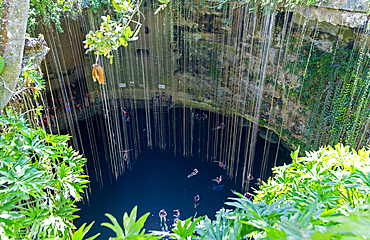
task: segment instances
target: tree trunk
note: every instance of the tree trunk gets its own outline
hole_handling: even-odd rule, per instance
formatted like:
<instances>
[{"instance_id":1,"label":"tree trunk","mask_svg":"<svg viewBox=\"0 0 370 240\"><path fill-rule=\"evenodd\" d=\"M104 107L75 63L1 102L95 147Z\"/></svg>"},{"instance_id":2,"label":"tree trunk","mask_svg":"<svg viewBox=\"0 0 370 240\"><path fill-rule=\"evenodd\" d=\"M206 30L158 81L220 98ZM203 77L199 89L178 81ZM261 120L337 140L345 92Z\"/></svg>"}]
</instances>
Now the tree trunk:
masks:
<instances>
[{"instance_id":1,"label":"tree trunk","mask_svg":"<svg viewBox=\"0 0 370 240\"><path fill-rule=\"evenodd\" d=\"M0 110L4 108L12 96L12 91L14 91L20 74L25 38L29 7L29 0L3 0L2 5L0 39L0 55L4 58L5 64L4 70L1 75L2 79L0 77ZM5 80L5 86L3 85Z\"/></svg>"}]
</instances>

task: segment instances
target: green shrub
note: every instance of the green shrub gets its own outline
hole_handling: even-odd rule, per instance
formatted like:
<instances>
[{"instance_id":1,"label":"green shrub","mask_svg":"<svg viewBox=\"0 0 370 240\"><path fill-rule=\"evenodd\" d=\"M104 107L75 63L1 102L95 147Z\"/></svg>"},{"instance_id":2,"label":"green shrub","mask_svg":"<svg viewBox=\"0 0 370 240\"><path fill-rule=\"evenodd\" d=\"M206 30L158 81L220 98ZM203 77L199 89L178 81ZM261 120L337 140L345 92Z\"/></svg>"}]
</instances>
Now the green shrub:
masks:
<instances>
[{"instance_id":1,"label":"green shrub","mask_svg":"<svg viewBox=\"0 0 370 240\"><path fill-rule=\"evenodd\" d=\"M72 214L79 209L73 204L81 199L81 193L87 182L83 169L86 160L68 145L69 136L47 134L43 129L32 129L22 115L7 110L6 115L0 115L0 223L0 239L38 239L57 238L70 239L74 228L72 220L78 216Z\"/></svg>"}]
</instances>

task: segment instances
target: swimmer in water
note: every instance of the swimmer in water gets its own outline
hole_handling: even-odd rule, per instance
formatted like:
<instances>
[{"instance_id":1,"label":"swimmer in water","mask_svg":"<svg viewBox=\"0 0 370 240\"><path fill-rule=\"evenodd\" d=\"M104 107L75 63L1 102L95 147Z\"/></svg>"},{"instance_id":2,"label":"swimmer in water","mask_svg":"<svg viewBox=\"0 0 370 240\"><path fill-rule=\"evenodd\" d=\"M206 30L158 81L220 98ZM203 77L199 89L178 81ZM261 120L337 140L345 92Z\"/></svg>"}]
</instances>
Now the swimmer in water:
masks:
<instances>
[{"instance_id":1,"label":"swimmer in water","mask_svg":"<svg viewBox=\"0 0 370 240\"><path fill-rule=\"evenodd\" d=\"M222 122L220 125L215 128L211 129L214 130L219 130L224 128L225 126L224 122L223 124Z\"/></svg>"},{"instance_id":2,"label":"swimmer in water","mask_svg":"<svg viewBox=\"0 0 370 240\"><path fill-rule=\"evenodd\" d=\"M248 200L252 201L253 197L249 192L247 192L244 194L244 198L245 196Z\"/></svg>"},{"instance_id":3,"label":"swimmer in water","mask_svg":"<svg viewBox=\"0 0 370 240\"><path fill-rule=\"evenodd\" d=\"M194 197L194 208L195 208L199 205L200 197L201 196L197 195Z\"/></svg>"},{"instance_id":4,"label":"swimmer in water","mask_svg":"<svg viewBox=\"0 0 370 240\"><path fill-rule=\"evenodd\" d=\"M174 215L173 216L178 219L180 216L180 210L179 209L175 209L174 211L173 209Z\"/></svg>"},{"instance_id":5,"label":"swimmer in water","mask_svg":"<svg viewBox=\"0 0 370 240\"><path fill-rule=\"evenodd\" d=\"M254 179L254 177L249 173L247 177L247 178L249 181L253 181Z\"/></svg>"},{"instance_id":6,"label":"swimmer in water","mask_svg":"<svg viewBox=\"0 0 370 240\"><path fill-rule=\"evenodd\" d=\"M224 169L225 171L226 167L226 164L220 161L214 161L218 163L219 163L219 167Z\"/></svg>"},{"instance_id":7,"label":"swimmer in water","mask_svg":"<svg viewBox=\"0 0 370 240\"><path fill-rule=\"evenodd\" d=\"M176 227L177 225L177 221L178 223L180 215L180 211L179 209L175 209L174 211L173 209L174 214L173 217L174 217L173 221L173 225L171 226Z\"/></svg>"},{"instance_id":8,"label":"swimmer in water","mask_svg":"<svg viewBox=\"0 0 370 240\"><path fill-rule=\"evenodd\" d=\"M212 181L218 182L216 183L219 184L222 182L223 179L221 174L220 176L215 178L216 179L212 179Z\"/></svg>"},{"instance_id":9,"label":"swimmer in water","mask_svg":"<svg viewBox=\"0 0 370 240\"><path fill-rule=\"evenodd\" d=\"M199 119L203 121L207 119L208 117L208 115L207 114L203 112L202 115L203 116Z\"/></svg>"},{"instance_id":10,"label":"swimmer in water","mask_svg":"<svg viewBox=\"0 0 370 240\"><path fill-rule=\"evenodd\" d=\"M133 150L132 149L128 150L124 150L120 152L123 152L124 155L123 156L124 161L127 161L128 157L128 152Z\"/></svg>"},{"instance_id":11,"label":"swimmer in water","mask_svg":"<svg viewBox=\"0 0 370 240\"><path fill-rule=\"evenodd\" d=\"M257 181L256 185L259 187L263 184L261 178L258 178Z\"/></svg>"},{"instance_id":12,"label":"swimmer in water","mask_svg":"<svg viewBox=\"0 0 370 240\"><path fill-rule=\"evenodd\" d=\"M196 169L192 169L194 170L186 177L191 178L193 176L197 175L199 171L195 168Z\"/></svg>"},{"instance_id":13,"label":"swimmer in water","mask_svg":"<svg viewBox=\"0 0 370 240\"><path fill-rule=\"evenodd\" d=\"M162 231L168 231L168 228L166 222L166 218L167 214L165 210L163 208L162 211L161 209L159 213L160 221L160 225L162 229Z\"/></svg>"}]
</instances>

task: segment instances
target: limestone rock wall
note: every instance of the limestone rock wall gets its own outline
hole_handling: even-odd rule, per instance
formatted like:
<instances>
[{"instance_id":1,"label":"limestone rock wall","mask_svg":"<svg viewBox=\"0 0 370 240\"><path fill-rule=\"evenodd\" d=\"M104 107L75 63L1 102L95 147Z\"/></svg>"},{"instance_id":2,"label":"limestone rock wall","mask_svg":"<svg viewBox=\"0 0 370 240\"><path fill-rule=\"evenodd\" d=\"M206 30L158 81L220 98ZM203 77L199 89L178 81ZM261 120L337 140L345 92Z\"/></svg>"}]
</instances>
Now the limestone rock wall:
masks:
<instances>
[{"instance_id":1,"label":"limestone rock wall","mask_svg":"<svg viewBox=\"0 0 370 240\"><path fill-rule=\"evenodd\" d=\"M358 0L346 0L330 1L316 6L296 7L292 9L281 7L275 9L263 10L256 6L231 2L217 6L211 1L198 1L190 2L173 1L166 9L154 15L159 3L146 1L141 8L146 17L142 21L143 27L138 40L119 50L115 55L115 61L113 65L103 60L102 64L106 74L108 94L110 98L141 99L154 98L156 92L165 91L175 103L217 112L246 119L274 132L273 140L279 137L284 145L292 149L303 143L308 145L321 142L314 136L320 133L320 138L330 139L329 130L331 124L329 120L317 126L313 126L314 115L319 123L328 117L321 113L326 111L324 103L335 97L336 90L335 86L345 86L345 77L336 73L346 71L347 62L334 64L338 61L347 61L347 55L356 54L368 44L364 32L368 24L368 1ZM71 81L82 81L87 87L87 92L98 92L102 98L102 87L91 81L91 55L85 56L83 61L77 60L84 57L82 44L76 44L73 48L76 54L68 54L66 49L71 49L71 33L67 31L61 38L62 51L66 64L64 68L55 68L50 74L56 77L60 71ZM77 37L81 42L84 33L96 28L97 18L87 10L78 25L84 27ZM271 39L266 39L267 17L273 12L273 29ZM261 88L263 90L261 111L256 113L256 99ZM319 69L337 69L332 80ZM360 68L359 75L365 75L365 68ZM324 56L329 60L319 60L319 56ZM262 59L267 56L265 69ZM261 133L262 136L271 136L266 133ZM348 71L353 71L353 67L348 67ZM315 80L315 74L321 75ZM51 64L58 64L49 59ZM357 56L351 60L356 62ZM309 85L306 81L312 81Z\"/></svg>"}]
</instances>

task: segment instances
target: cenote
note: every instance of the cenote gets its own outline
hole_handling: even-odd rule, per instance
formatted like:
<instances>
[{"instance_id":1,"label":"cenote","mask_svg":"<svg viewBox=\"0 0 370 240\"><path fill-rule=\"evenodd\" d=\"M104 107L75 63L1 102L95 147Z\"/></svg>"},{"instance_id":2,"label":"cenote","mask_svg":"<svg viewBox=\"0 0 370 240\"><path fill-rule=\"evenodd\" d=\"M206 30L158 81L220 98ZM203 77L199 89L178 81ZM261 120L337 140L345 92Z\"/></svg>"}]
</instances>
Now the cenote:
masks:
<instances>
[{"instance_id":1,"label":"cenote","mask_svg":"<svg viewBox=\"0 0 370 240\"><path fill-rule=\"evenodd\" d=\"M168 212L167 225L171 226L174 219L172 211L180 208L181 215L180 219L186 219L190 217L206 215L213 220L217 211L221 208L232 208L224 204L229 197L235 197L231 190L243 193L241 181L243 169L241 164L237 170L239 176L231 178L226 169L220 167L218 161L222 161L220 152L214 152L214 148L218 148L228 137L221 138L220 129L216 129L216 122L224 122L225 128L230 127L231 118L222 118L222 115L195 109L177 107L170 110L161 115L164 124L161 138L166 139L161 141L153 136L153 148L147 148L146 118L144 110L126 109L132 120L122 122L127 124L127 132L131 133L136 121L138 125L141 151L137 159L132 159L130 164L124 162L127 167L122 175L116 179L109 168L107 157L109 157L108 138L112 133L105 132L109 129L105 123L105 115L96 115L92 117L93 129L97 146L97 158L101 167L103 186L98 183L93 165L88 163L88 170L91 182L88 197L76 205L82 210L76 212L80 217L73 222L78 226L95 221L93 228L89 232L89 236L101 232L100 239L107 239L115 234L109 229L99 225L103 222L108 222L108 218L103 215L109 213L115 216L121 225L123 213L128 212L136 205L138 206L138 216L151 212L145 225L146 230L161 230L158 213L162 208ZM270 150L266 166L262 166L263 152L266 140L260 137L257 141L254 163L251 171L256 179L252 181L250 187L251 193L253 188L258 189L256 180L261 174L261 167L265 169L265 179L272 174L271 170L275 163L277 144L269 143ZM174 131L182 132L184 115L189 121L189 132L193 121L193 135L187 131L187 135L193 137L193 146L184 146L185 139L183 137L173 138ZM291 162L289 152L283 147L279 147L276 165L280 165ZM246 144L245 137L248 128L247 123L245 127L239 126L241 130L242 146ZM224 179L220 185L210 180L222 175ZM80 132L88 132L86 123L80 122ZM200 173L190 178L186 177L196 167ZM201 199L198 206L194 209L194 198L198 194ZM153 132L161 132L156 127L156 123L152 121ZM88 150L90 143L86 137L83 143ZM94 159L91 152L86 152L86 156L89 160ZM203 113L207 114L207 119L198 119L196 115L202 116ZM127 139L130 144L134 145L132 136L128 135ZM188 156L184 156L183 149L189 149ZM239 158L244 160L244 153L241 151ZM153 120L155 112L149 111ZM176 122L174 127L172 122L174 118ZM118 137L114 136L114 141L118 141ZM160 144L167 149L160 149ZM125 136L121 136L123 142ZM115 147L118 143L113 143ZM193 152L191 155L190 148Z\"/></svg>"},{"instance_id":2,"label":"cenote","mask_svg":"<svg viewBox=\"0 0 370 240\"><path fill-rule=\"evenodd\" d=\"M44 239L83 240L100 232L98 239L126 238L127 225L139 225L134 221L123 222L123 214L138 207L137 219L150 211L142 233L155 239L149 230L157 230L160 237L176 239L345 239L370 239L370 215L368 209L370 194L370 150L360 150L370 146L370 8L369 0L284 0L280 1L147 0L2 0L0 42L0 239ZM123 231L117 235L109 228L100 225L108 222L107 212L115 217ZM168 231L162 231L160 209L166 209ZM177 218L172 216L177 208L180 212L180 220L175 228L170 227ZM84 238L83 228L93 222L93 226ZM139 232L133 230L131 238L140 239ZM188 231L178 232L191 221Z\"/></svg>"}]
</instances>

